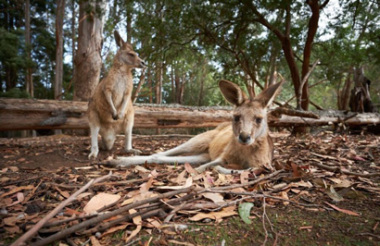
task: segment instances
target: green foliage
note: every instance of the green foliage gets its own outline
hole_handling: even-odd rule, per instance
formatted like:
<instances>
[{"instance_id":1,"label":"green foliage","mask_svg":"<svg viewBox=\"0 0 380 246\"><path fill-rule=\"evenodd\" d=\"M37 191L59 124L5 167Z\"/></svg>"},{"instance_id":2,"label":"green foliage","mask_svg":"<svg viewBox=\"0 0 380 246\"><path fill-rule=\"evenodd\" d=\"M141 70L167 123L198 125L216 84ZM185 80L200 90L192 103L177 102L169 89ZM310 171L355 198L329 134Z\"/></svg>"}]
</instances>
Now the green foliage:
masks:
<instances>
[{"instance_id":1,"label":"green foliage","mask_svg":"<svg viewBox=\"0 0 380 246\"><path fill-rule=\"evenodd\" d=\"M180 102L187 105L227 105L219 91L217 82L221 79L227 79L235 82L243 87L254 82L263 86L275 70L288 80L276 101L286 102L295 94L288 65L277 36L270 30L258 22L259 16L250 6L255 6L262 16L266 18L270 24L284 34L287 27L286 20L290 18L290 42L297 61L296 65L299 71L303 60L303 51L306 40L311 12L305 1L254 1L222 0L202 1L196 0L188 2L171 0L143 0L131 1L113 0L106 13L104 9L87 9L87 13L105 14L103 58L104 67L103 76L108 72L116 48L112 32L117 28L124 38L128 37L137 52L147 62L146 81L142 88L138 102L148 102L157 98L156 87L162 82L162 103ZM309 79L309 85L321 83L310 89L310 100L325 108L336 108L336 92L341 88L349 73L355 67L364 66L366 76L372 80L371 91L374 102L379 104L380 86L380 51L378 41L380 35L379 20L379 4L375 1L355 1L342 0L329 2L327 7L337 4L338 8L323 9L312 51L311 62L319 59L320 63ZM0 15L0 82L3 90L15 87L25 88L25 68L32 68L36 98L53 98L52 86L54 79L55 47L55 35L54 31L56 0L31 0L31 19L32 47L25 47L24 36L24 5L23 1L0 0L0 6L9 16ZM72 54L71 33L72 4L69 0L66 4L65 27L64 31L65 55ZM71 61L64 65L64 99L71 99L73 94L72 76L73 66ZM25 51L31 49L32 61L25 60ZM78 19L78 4L75 3L76 15ZM178 95L183 86L183 96ZM295 106L295 99L289 102ZM261 90L256 86L256 94Z\"/></svg>"},{"instance_id":2,"label":"green foliage","mask_svg":"<svg viewBox=\"0 0 380 246\"><path fill-rule=\"evenodd\" d=\"M0 92L0 97L11 98L30 98L30 96L26 91L19 88L13 88L8 91L4 92Z\"/></svg>"}]
</instances>

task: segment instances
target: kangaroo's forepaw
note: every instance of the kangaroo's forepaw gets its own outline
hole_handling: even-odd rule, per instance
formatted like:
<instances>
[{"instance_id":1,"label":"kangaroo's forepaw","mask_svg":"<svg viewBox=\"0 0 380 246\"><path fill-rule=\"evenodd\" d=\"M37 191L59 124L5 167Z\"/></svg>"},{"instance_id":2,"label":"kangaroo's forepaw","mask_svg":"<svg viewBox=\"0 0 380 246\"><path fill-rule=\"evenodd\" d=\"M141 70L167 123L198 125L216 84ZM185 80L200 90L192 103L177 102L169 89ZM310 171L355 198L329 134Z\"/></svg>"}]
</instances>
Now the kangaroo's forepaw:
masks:
<instances>
[{"instance_id":1,"label":"kangaroo's forepaw","mask_svg":"<svg viewBox=\"0 0 380 246\"><path fill-rule=\"evenodd\" d=\"M118 120L119 118L117 114L112 114L112 118L115 120Z\"/></svg>"},{"instance_id":2,"label":"kangaroo's forepaw","mask_svg":"<svg viewBox=\"0 0 380 246\"><path fill-rule=\"evenodd\" d=\"M142 152L142 151L135 149L125 149L125 152L128 154L136 155L140 155Z\"/></svg>"}]
</instances>

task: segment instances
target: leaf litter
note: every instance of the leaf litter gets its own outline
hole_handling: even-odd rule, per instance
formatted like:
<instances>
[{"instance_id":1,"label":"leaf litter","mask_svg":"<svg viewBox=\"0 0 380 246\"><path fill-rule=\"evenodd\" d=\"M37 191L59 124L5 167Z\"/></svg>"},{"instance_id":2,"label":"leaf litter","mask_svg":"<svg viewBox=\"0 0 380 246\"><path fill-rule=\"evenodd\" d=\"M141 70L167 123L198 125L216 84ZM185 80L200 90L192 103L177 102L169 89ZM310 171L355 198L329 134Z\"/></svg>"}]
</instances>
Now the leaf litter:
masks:
<instances>
[{"instance_id":1,"label":"leaf litter","mask_svg":"<svg viewBox=\"0 0 380 246\"><path fill-rule=\"evenodd\" d=\"M225 175L211 169L199 174L190 164L180 165L145 165L124 169L112 168L99 165L101 159L123 154L120 136L113 152L102 152L98 161L91 163L86 159L89 143L88 137L68 137L56 140L51 137L41 137L34 140L0 140L0 157L3 161L0 166L0 196L1 214L0 237L13 241L32 230L53 211L62 206L32 234L24 241L35 245L46 245L54 241L82 243L89 241L94 245L110 245L115 239L111 235L120 234L119 242L128 243L137 242L144 235L152 235L155 231L169 236L167 242L176 242L174 235L183 230L187 230L192 223L220 223L229 217L238 215L245 223L250 224L254 218L261 217L266 234L272 225L265 213L265 207L293 206L297 208L319 212L334 211L350 216L363 216L352 207L347 208L345 202L356 197L366 196L379 202L380 196L380 140L378 136L366 135L358 136L325 133L317 135L298 138L283 135L275 136L275 158L273 162L276 171L265 170L261 173L254 173L247 171ZM154 141L154 149L169 149L186 140L169 138L165 141ZM136 148L142 149L144 154L152 153L152 143L143 138L139 140L137 135L135 139ZM74 197L78 190L91 183L94 179L103 181L91 184ZM311 230L311 226L302 226L299 230ZM374 234L379 234L378 227L375 226Z\"/></svg>"}]
</instances>

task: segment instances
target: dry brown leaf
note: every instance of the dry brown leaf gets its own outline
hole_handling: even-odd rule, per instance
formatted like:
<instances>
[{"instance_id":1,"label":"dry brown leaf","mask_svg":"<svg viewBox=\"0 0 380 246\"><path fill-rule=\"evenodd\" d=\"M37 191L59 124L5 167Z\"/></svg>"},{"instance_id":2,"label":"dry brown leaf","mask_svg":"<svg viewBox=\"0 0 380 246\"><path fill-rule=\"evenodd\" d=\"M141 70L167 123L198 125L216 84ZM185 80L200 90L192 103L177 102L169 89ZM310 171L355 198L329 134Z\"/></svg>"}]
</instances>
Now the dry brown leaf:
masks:
<instances>
[{"instance_id":1,"label":"dry brown leaf","mask_svg":"<svg viewBox=\"0 0 380 246\"><path fill-rule=\"evenodd\" d=\"M18 219L17 216L11 216L13 217L8 217L3 220L4 224L8 226L15 226L18 221L20 221L19 217Z\"/></svg>"},{"instance_id":2,"label":"dry brown leaf","mask_svg":"<svg viewBox=\"0 0 380 246\"><path fill-rule=\"evenodd\" d=\"M16 166L10 166L9 169L13 172L19 172L19 168Z\"/></svg>"},{"instance_id":3,"label":"dry brown leaf","mask_svg":"<svg viewBox=\"0 0 380 246\"><path fill-rule=\"evenodd\" d=\"M91 198L91 199L86 205L83 210L85 213L89 214L93 213L102 208L106 206L116 202L120 199L120 195L110 194L104 193L100 193Z\"/></svg>"},{"instance_id":4,"label":"dry brown leaf","mask_svg":"<svg viewBox=\"0 0 380 246\"><path fill-rule=\"evenodd\" d=\"M149 177L157 178L159 174L158 173L156 169L154 169L154 170L150 172Z\"/></svg>"},{"instance_id":5,"label":"dry brown leaf","mask_svg":"<svg viewBox=\"0 0 380 246\"><path fill-rule=\"evenodd\" d=\"M10 191L5 193L0 196L0 198L7 197L5 196L11 195L20 191L25 190L29 190L34 189L34 186L33 185L30 185L26 186L16 187L11 190Z\"/></svg>"},{"instance_id":6,"label":"dry brown leaf","mask_svg":"<svg viewBox=\"0 0 380 246\"><path fill-rule=\"evenodd\" d=\"M79 194L77 197L78 200L80 201L84 198L93 194L92 192L86 192Z\"/></svg>"},{"instance_id":7,"label":"dry brown leaf","mask_svg":"<svg viewBox=\"0 0 380 246\"><path fill-rule=\"evenodd\" d=\"M148 218L147 221L148 222L146 227L151 228L157 228L157 229L161 228L162 224L160 221L154 218Z\"/></svg>"},{"instance_id":8,"label":"dry brown leaf","mask_svg":"<svg viewBox=\"0 0 380 246\"><path fill-rule=\"evenodd\" d=\"M313 186L314 185L310 182L308 181L304 181L302 180L298 182L292 182L290 185L290 187L299 187L312 188Z\"/></svg>"},{"instance_id":9,"label":"dry brown leaf","mask_svg":"<svg viewBox=\"0 0 380 246\"><path fill-rule=\"evenodd\" d=\"M191 176L187 178L185 184L181 186L165 186L157 187L157 189L164 189L173 190L177 190L189 187L193 184L193 179Z\"/></svg>"},{"instance_id":10,"label":"dry brown leaf","mask_svg":"<svg viewBox=\"0 0 380 246\"><path fill-rule=\"evenodd\" d=\"M246 170L242 172L241 171L240 178L240 183L243 184L247 183L249 180L249 176L250 172Z\"/></svg>"},{"instance_id":11,"label":"dry brown leaf","mask_svg":"<svg viewBox=\"0 0 380 246\"><path fill-rule=\"evenodd\" d=\"M280 191L280 196L281 198L289 200L288 193L287 191L282 191L281 193ZM284 206L285 205L289 205L289 201L283 201Z\"/></svg>"},{"instance_id":12,"label":"dry brown leaf","mask_svg":"<svg viewBox=\"0 0 380 246\"><path fill-rule=\"evenodd\" d=\"M103 234L102 232L102 237L106 236L107 235L112 234L117 231L122 230L124 230L129 224L130 226L130 223L127 223L117 226L112 227L104 232Z\"/></svg>"},{"instance_id":13,"label":"dry brown leaf","mask_svg":"<svg viewBox=\"0 0 380 246\"><path fill-rule=\"evenodd\" d=\"M136 165L134 168L134 170L135 170L142 173L149 173L149 175L151 171L147 169L140 165Z\"/></svg>"},{"instance_id":14,"label":"dry brown leaf","mask_svg":"<svg viewBox=\"0 0 380 246\"><path fill-rule=\"evenodd\" d=\"M232 175L227 175L219 173L218 174L218 178L214 183L215 186L218 186L229 185L233 182L234 178L234 176Z\"/></svg>"},{"instance_id":15,"label":"dry brown leaf","mask_svg":"<svg viewBox=\"0 0 380 246\"><path fill-rule=\"evenodd\" d=\"M133 232L132 230L131 236L130 234L125 240L125 242L127 242L131 240L133 238L141 231L142 225L142 220L141 216L137 216L133 218L133 222L136 226L136 228ZM131 214L136 213L137 211L133 209L130 209L129 212Z\"/></svg>"},{"instance_id":16,"label":"dry brown leaf","mask_svg":"<svg viewBox=\"0 0 380 246\"><path fill-rule=\"evenodd\" d=\"M183 242L175 240L168 240L168 242L173 244L176 245L192 246L196 246L194 244L186 242Z\"/></svg>"},{"instance_id":17,"label":"dry brown leaf","mask_svg":"<svg viewBox=\"0 0 380 246\"><path fill-rule=\"evenodd\" d=\"M185 177L188 172L185 170L181 172L177 177L173 179L173 183L177 184L182 185L186 182L186 177Z\"/></svg>"},{"instance_id":18,"label":"dry brown leaf","mask_svg":"<svg viewBox=\"0 0 380 246\"><path fill-rule=\"evenodd\" d=\"M325 192L330 198L336 202L339 202L344 200L344 199L341 195L337 193L332 185L331 185L329 190L326 190Z\"/></svg>"},{"instance_id":19,"label":"dry brown leaf","mask_svg":"<svg viewBox=\"0 0 380 246\"><path fill-rule=\"evenodd\" d=\"M4 226L4 229L11 234L20 234L22 233L21 229L17 226Z\"/></svg>"},{"instance_id":20,"label":"dry brown leaf","mask_svg":"<svg viewBox=\"0 0 380 246\"><path fill-rule=\"evenodd\" d=\"M102 245L95 236L90 236L91 245L94 246L102 246Z\"/></svg>"},{"instance_id":21,"label":"dry brown leaf","mask_svg":"<svg viewBox=\"0 0 380 246\"><path fill-rule=\"evenodd\" d=\"M67 199L69 196L70 198L70 193L66 191L63 191L57 187L54 188L63 196L63 197Z\"/></svg>"},{"instance_id":22,"label":"dry brown leaf","mask_svg":"<svg viewBox=\"0 0 380 246\"><path fill-rule=\"evenodd\" d=\"M123 201L121 205L122 206L123 206L133 203L134 199L135 198L130 198L128 199Z\"/></svg>"},{"instance_id":23,"label":"dry brown leaf","mask_svg":"<svg viewBox=\"0 0 380 246\"><path fill-rule=\"evenodd\" d=\"M237 215L237 212L235 211L236 207L234 206L230 206L232 207L227 207L222 209L221 211L217 212L203 213L199 213L194 216L189 218L192 221L199 221L207 218L215 220L216 222L220 222L222 219L222 218L229 217L235 215Z\"/></svg>"},{"instance_id":24,"label":"dry brown leaf","mask_svg":"<svg viewBox=\"0 0 380 246\"><path fill-rule=\"evenodd\" d=\"M204 172L203 177L203 181L204 187L207 188L205 189L210 188L214 186L214 180L212 176L211 177L211 172Z\"/></svg>"},{"instance_id":25,"label":"dry brown leaf","mask_svg":"<svg viewBox=\"0 0 380 246\"><path fill-rule=\"evenodd\" d=\"M224 203L224 197L219 193L202 193L202 196L212 201L216 204Z\"/></svg>"},{"instance_id":26,"label":"dry brown leaf","mask_svg":"<svg viewBox=\"0 0 380 246\"><path fill-rule=\"evenodd\" d=\"M75 215L82 215L83 213L67 207L65 209L65 214L70 216Z\"/></svg>"},{"instance_id":27,"label":"dry brown leaf","mask_svg":"<svg viewBox=\"0 0 380 246\"><path fill-rule=\"evenodd\" d=\"M145 183L144 183L140 186L140 190L141 194L144 193L148 192L152 185L153 181L154 178L152 177L150 177L148 181Z\"/></svg>"},{"instance_id":28,"label":"dry brown leaf","mask_svg":"<svg viewBox=\"0 0 380 246\"><path fill-rule=\"evenodd\" d=\"M342 209L338 207L327 202L324 202L328 205L334 209L340 212L350 215L357 216L361 216L357 213L349 210L343 209Z\"/></svg>"},{"instance_id":29,"label":"dry brown leaf","mask_svg":"<svg viewBox=\"0 0 380 246\"><path fill-rule=\"evenodd\" d=\"M198 175L198 173L189 163L185 163L184 166L186 171L191 175Z\"/></svg>"}]
</instances>

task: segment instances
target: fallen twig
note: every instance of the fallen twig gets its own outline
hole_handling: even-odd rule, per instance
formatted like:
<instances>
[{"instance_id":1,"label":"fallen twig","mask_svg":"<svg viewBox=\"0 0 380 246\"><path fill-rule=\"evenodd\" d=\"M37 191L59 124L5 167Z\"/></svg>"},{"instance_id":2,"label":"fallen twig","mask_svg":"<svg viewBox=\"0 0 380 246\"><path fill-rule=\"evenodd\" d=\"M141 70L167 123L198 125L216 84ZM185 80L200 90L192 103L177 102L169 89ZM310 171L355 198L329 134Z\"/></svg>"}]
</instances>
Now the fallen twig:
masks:
<instances>
[{"instance_id":1,"label":"fallen twig","mask_svg":"<svg viewBox=\"0 0 380 246\"><path fill-rule=\"evenodd\" d=\"M161 199L183 193L187 193L192 190L192 187L188 187L183 189L167 192L154 197L135 202L129 205L125 206L113 211L91 219L73 226L63 231L57 233L51 236L32 244L34 246L39 246L46 245L62 238L66 237L71 234L82 229L95 224L119 214L126 212L130 209L134 208L146 203L155 202Z\"/></svg>"},{"instance_id":2,"label":"fallen twig","mask_svg":"<svg viewBox=\"0 0 380 246\"><path fill-rule=\"evenodd\" d=\"M93 184L99 182L100 182L111 177L112 173L109 173L109 174L98 178L90 180L87 184L73 194L64 201L46 216L35 225L27 232L15 241L11 246L18 246L25 245L25 242L35 235L38 231L45 223L52 218L67 205L76 199L77 196L81 193L87 189Z\"/></svg>"},{"instance_id":3,"label":"fallen twig","mask_svg":"<svg viewBox=\"0 0 380 246\"><path fill-rule=\"evenodd\" d=\"M313 163L311 162L310 164L326 170L333 172L344 173L342 174L352 175L360 177L375 177L380 176L380 173L367 173L369 174L363 173L357 173L349 171L343 170L339 167L333 166L328 166L321 163L317 160L313 159L311 160L315 162Z\"/></svg>"},{"instance_id":4,"label":"fallen twig","mask_svg":"<svg viewBox=\"0 0 380 246\"><path fill-rule=\"evenodd\" d=\"M274 172L263 177L256 179L252 181L241 184L237 184L228 186L219 187L207 189L200 189L204 192L213 192L226 190L238 188L242 187L251 186L259 183L265 180L268 180L276 176L282 172L284 171L282 170L278 170Z\"/></svg>"}]
</instances>

